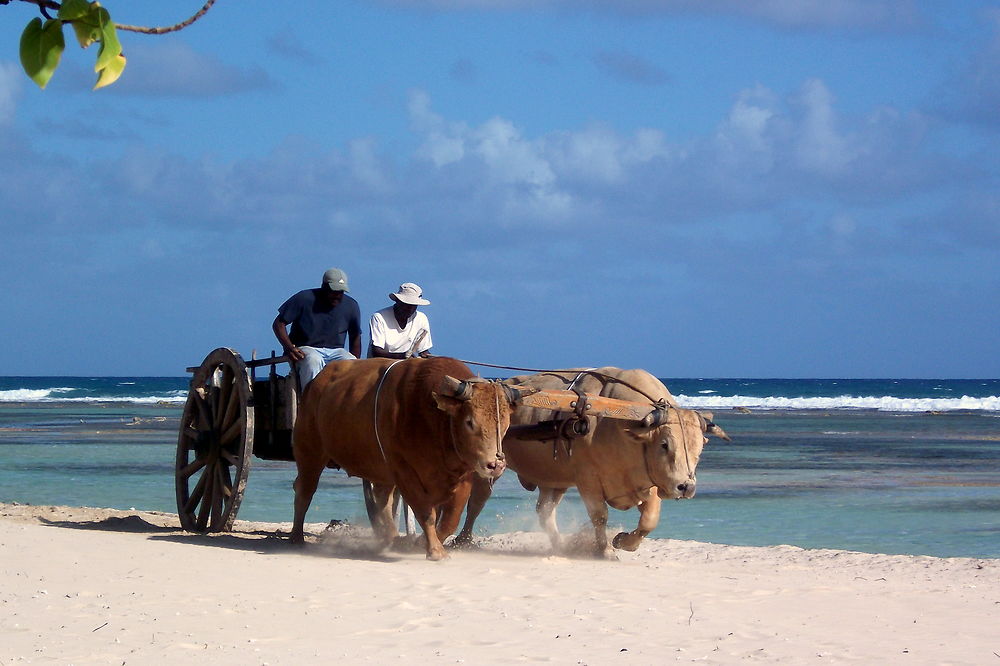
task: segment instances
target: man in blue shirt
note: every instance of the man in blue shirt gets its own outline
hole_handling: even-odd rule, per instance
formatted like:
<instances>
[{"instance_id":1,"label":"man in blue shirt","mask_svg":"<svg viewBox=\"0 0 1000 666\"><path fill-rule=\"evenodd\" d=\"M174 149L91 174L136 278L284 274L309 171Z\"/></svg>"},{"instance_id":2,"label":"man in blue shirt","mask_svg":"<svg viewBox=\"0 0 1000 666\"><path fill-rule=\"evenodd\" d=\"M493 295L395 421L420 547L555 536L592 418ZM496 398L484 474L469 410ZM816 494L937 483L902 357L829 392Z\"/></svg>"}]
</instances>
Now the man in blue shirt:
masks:
<instances>
[{"instance_id":1,"label":"man in blue shirt","mask_svg":"<svg viewBox=\"0 0 1000 666\"><path fill-rule=\"evenodd\" d=\"M299 378L300 389L304 389L328 362L335 360L357 359L361 353L360 310L356 300L345 294L349 290L346 273L338 268L331 268L324 273L321 287L299 291L282 304L272 325L273 332L287 355L292 359ZM345 338L349 340L349 350L345 344ZM286 329L291 324L291 333Z\"/></svg>"}]
</instances>

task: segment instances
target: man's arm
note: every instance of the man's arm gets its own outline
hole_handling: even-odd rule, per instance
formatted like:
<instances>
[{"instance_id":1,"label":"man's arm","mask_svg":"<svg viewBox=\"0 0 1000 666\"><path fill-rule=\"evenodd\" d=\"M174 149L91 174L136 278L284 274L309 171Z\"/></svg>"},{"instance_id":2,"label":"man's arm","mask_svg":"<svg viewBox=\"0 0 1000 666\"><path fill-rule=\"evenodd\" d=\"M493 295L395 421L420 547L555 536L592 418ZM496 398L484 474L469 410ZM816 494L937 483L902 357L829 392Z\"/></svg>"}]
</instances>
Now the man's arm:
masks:
<instances>
[{"instance_id":1,"label":"man's arm","mask_svg":"<svg viewBox=\"0 0 1000 666\"><path fill-rule=\"evenodd\" d=\"M300 360L305 358L305 353L292 343L288 335L287 329L288 323L282 320L279 314L272 323L272 329L277 339L281 345L285 353L290 356L293 360ZM360 347L360 341L358 346Z\"/></svg>"},{"instance_id":2,"label":"man's arm","mask_svg":"<svg viewBox=\"0 0 1000 666\"><path fill-rule=\"evenodd\" d=\"M359 359L362 358L361 353L361 335L360 330L350 332L349 339L350 348L349 352Z\"/></svg>"},{"instance_id":3,"label":"man's arm","mask_svg":"<svg viewBox=\"0 0 1000 666\"><path fill-rule=\"evenodd\" d=\"M394 359L402 359L407 357L405 353L388 352L383 348L378 346L372 345L371 352L373 357L378 357Z\"/></svg>"}]
</instances>

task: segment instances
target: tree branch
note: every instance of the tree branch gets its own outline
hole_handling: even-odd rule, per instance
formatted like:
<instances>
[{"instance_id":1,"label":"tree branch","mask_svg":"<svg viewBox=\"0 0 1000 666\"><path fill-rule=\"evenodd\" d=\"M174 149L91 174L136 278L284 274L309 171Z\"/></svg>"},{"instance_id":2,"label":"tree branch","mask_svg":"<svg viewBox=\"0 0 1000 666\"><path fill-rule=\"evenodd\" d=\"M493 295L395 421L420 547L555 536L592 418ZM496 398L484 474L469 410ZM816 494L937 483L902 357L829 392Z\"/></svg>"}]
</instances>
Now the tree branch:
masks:
<instances>
[{"instance_id":1,"label":"tree branch","mask_svg":"<svg viewBox=\"0 0 1000 666\"><path fill-rule=\"evenodd\" d=\"M173 26L161 27L155 27L137 26L121 24L116 23L116 29L121 30L146 34L152 34L157 35L177 31L189 26L202 17L215 4L216 0L207 0L202 8L192 16L186 20ZM39 2L47 2L50 0L37 0ZM34 2L35 0L23 0L25 1Z\"/></svg>"},{"instance_id":2,"label":"tree branch","mask_svg":"<svg viewBox=\"0 0 1000 666\"><path fill-rule=\"evenodd\" d=\"M157 35L178 31L189 26L206 14L217 0L207 0L202 8L188 19L172 26L156 27L138 26L115 23L116 29L133 32ZM61 3L56 0L19 0L24 2L38 6L41 13L49 19L48 10L59 11ZM6 5L14 0L0 0L0 5Z\"/></svg>"},{"instance_id":3,"label":"tree branch","mask_svg":"<svg viewBox=\"0 0 1000 666\"><path fill-rule=\"evenodd\" d=\"M54 0L20 0L26 3L37 5L42 12L49 10L57 10L60 8L60 4ZM0 0L0 4L7 5L13 0Z\"/></svg>"}]
</instances>

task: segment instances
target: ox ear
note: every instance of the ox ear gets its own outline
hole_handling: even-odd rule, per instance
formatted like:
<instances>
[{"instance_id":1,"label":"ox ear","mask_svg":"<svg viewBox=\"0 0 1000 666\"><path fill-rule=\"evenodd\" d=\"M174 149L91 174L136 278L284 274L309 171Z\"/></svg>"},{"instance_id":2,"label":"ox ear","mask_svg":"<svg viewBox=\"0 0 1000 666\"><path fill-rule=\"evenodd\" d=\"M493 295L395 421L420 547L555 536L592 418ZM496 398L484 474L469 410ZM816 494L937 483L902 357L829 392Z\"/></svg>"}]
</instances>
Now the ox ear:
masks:
<instances>
[{"instance_id":1,"label":"ox ear","mask_svg":"<svg viewBox=\"0 0 1000 666\"><path fill-rule=\"evenodd\" d=\"M458 413L464 401L450 396L440 394L436 392L432 392L432 396L435 401L437 408L451 415L454 415Z\"/></svg>"}]
</instances>

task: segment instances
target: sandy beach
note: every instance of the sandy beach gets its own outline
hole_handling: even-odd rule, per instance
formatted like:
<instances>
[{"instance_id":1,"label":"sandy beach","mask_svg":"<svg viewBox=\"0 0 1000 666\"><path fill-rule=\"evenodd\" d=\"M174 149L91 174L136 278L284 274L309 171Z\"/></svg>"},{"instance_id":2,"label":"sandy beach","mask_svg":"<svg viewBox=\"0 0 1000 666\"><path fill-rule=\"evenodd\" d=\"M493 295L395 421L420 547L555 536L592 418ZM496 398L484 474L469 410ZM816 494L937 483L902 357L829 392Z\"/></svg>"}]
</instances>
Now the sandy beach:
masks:
<instances>
[{"instance_id":1,"label":"sandy beach","mask_svg":"<svg viewBox=\"0 0 1000 666\"><path fill-rule=\"evenodd\" d=\"M0 504L0 664L30 663L99 664L203 663L227 664L380 663L386 662L615 664L784 662L813 663L1000 664L1000 560L876 555L789 547L743 547L654 539L614 562L553 554L540 533L501 534L480 539L475 549L454 551L444 563L427 562L420 552L371 553L363 529L309 524L309 544L297 551L284 538L288 524L238 522L234 533L210 536L182 532L174 515L153 512Z\"/></svg>"}]
</instances>

